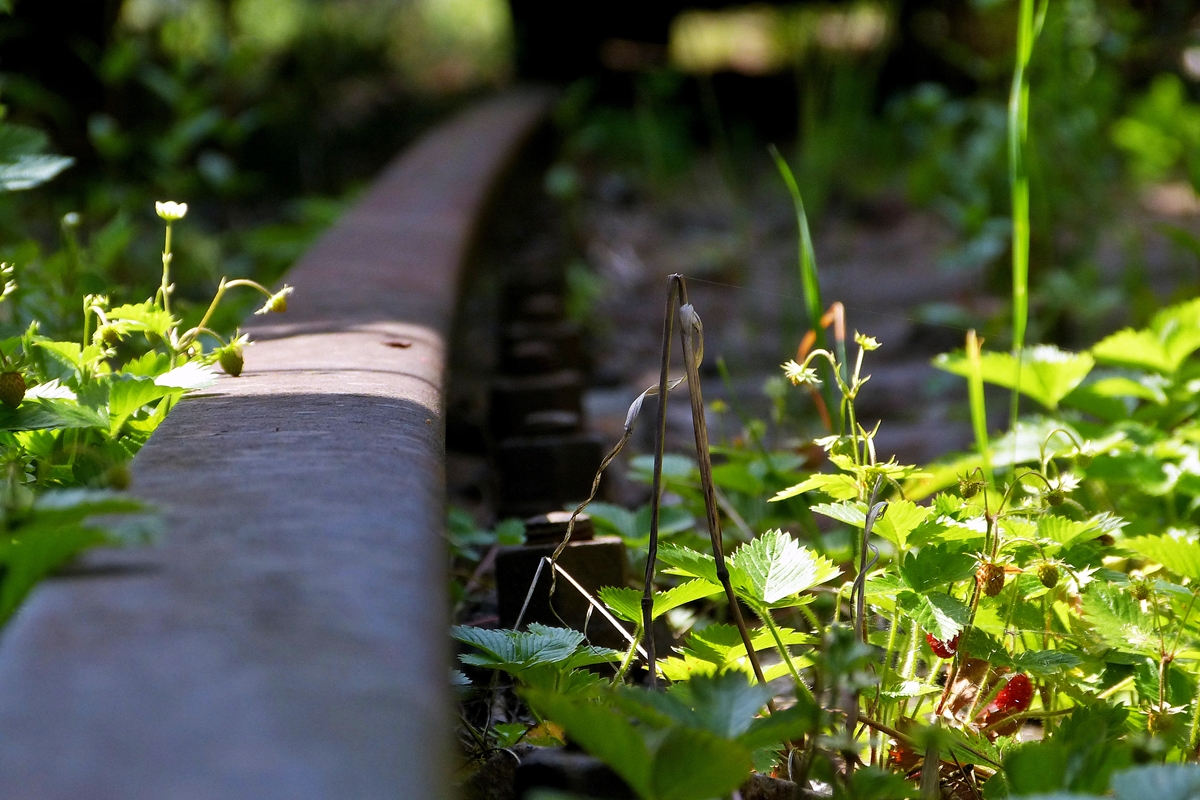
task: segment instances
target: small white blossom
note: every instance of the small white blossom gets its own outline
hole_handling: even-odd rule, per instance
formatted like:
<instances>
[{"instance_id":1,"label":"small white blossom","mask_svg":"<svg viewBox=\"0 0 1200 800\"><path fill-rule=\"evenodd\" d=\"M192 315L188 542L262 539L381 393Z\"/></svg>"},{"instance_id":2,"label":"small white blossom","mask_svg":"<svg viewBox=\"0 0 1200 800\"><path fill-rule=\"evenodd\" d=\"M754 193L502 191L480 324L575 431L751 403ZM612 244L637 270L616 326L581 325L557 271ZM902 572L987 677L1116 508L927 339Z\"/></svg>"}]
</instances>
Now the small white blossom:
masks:
<instances>
[{"instance_id":1,"label":"small white blossom","mask_svg":"<svg viewBox=\"0 0 1200 800\"><path fill-rule=\"evenodd\" d=\"M180 220L186 215L188 208L187 203L179 203L172 201L156 202L155 209L158 216L168 222L172 222Z\"/></svg>"},{"instance_id":2,"label":"small white blossom","mask_svg":"<svg viewBox=\"0 0 1200 800\"><path fill-rule=\"evenodd\" d=\"M869 352L878 349L881 345L879 341L876 338L859 333L856 330L855 337L855 342L864 350Z\"/></svg>"},{"instance_id":3,"label":"small white blossom","mask_svg":"<svg viewBox=\"0 0 1200 800\"><path fill-rule=\"evenodd\" d=\"M814 386L819 386L821 382L817 375L816 370L810 367L801 366L796 361L792 360L782 365L786 377L795 385L806 384Z\"/></svg>"}]
</instances>

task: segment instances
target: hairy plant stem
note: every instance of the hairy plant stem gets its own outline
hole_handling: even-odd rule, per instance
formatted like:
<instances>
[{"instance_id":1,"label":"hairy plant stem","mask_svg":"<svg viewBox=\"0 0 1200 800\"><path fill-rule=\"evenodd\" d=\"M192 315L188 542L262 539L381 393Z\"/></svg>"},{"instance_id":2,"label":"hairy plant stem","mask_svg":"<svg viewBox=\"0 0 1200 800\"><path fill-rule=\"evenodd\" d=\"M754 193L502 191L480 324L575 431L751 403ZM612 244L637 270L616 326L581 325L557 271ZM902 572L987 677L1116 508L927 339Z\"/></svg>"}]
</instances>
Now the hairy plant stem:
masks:
<instances>
[{"instance_id":1,"label":"hairy plant stem","mask_svg":"<svg viewBox=\"0 0 1200 800\"><path fill-rule=\"evenodd\" d=\"M252 288L265 295L269 300L272 296L270 290L255 281L247 279L240 279L228 280L222 278L212 301L198 324L184 333L180 340L180 348L184 347L188 344L200 333L206 331L206 325L228 289L244 286Z\"/></svg>"},{"instance_id":2,"label":"hairy plant stem","mask_svg":"<svg viewBox=\"0 0 1200 800\"><path fill-rule=\"evenodd\" d=\"M777 649L789 670L799 692L812 702L816 702L815 697L802 679L792 659L790 652L783 642L777 626L772 619L768 608L758 615L765 626L771 634Z\"/></svg>"},{"instance_id":3,"label":"hairy plant stem","mask_svg":"<svg viewBox=\"0 0 1200 800\"><path fill-rule=\"evenodd\" d=\"M170 313L169 296L172 290L170 283L170 265L173 257L171 243L173 225L169 220L166 225L164 249L162 256L162 277L159 292L162 303L162 307L165 312Z\"/></svg>"},{"instance_id":4,"label":"hairy plant stem","mask_svg":"<svg viewBox=\"0 0 1200 800\"><path fill-rule=\"evenodd\" d=\"M622 682L637 653L639 644L642 638L643 629L640 623L636 628L629 646L619 666L618 670L610 685L616 686Z\"/></svg>"}]
</instances>

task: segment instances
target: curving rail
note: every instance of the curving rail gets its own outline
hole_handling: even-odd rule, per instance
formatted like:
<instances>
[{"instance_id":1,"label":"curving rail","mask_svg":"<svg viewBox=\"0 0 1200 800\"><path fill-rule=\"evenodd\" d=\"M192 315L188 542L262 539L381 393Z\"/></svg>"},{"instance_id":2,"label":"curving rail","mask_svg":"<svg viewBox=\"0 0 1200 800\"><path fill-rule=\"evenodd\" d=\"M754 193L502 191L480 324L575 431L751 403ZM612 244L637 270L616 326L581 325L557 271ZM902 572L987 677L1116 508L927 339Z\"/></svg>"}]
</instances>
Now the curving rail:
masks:
<instances>
[{"instance_id":1,"label":"curving rail","mask_svg":"<svg viewBox=\"0 0 1200 800\"><path fill-rule=\"evenodd\" d=\"M256 327L243 378L220 380L211 392L179 404L134 462L134 492L164 508L168 530L157 548L91 553L77 575L44 581L0 638L0 796L8 800L279 800L449 797L452 750L445 569L442 393L445 352L460 274L489 194L549 107L547 93L521 89L481 103L427 135L392 164L363 198L293 268L287 278L296 288L285 324Z\"/></svg>"}]
</instances>

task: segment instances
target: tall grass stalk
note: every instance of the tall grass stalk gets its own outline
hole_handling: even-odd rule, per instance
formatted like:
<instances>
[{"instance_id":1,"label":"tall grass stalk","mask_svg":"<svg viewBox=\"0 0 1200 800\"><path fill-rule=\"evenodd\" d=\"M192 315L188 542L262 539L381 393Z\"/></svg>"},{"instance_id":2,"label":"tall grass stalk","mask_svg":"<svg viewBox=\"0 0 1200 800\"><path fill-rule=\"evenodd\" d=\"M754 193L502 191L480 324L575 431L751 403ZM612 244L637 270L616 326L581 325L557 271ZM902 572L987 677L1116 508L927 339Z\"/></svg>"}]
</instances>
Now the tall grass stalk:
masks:
<instances>
[{"instance_id":1,"label":"tall grass stalk","mask_svg":"<svg viewBox=\"0 0 1200 800\"><path fill-rule=\"evenodd\" d=\"M1034 43L1045 19L1048 0L1042 0L1035 16L1033 0L1020 0L1015 65L1008 109L1008 128L1009 172L1012 208L1012 291L1013 313L1012 347L1018 361L1018 376L1012 395L1011 426L1015 430L1019 407L1020 370L1028 320L1028 298L1030 235L1030 208L1028 167L1026 161L1028 136L1029 84L1026 72L1031 59Z\"/></svg>"},{"instance_id":2,"label":"tall grass stalk","mask_svg":"<svg viewBox=\"0 0 1200 800\"><path fill-rule=\"evenodd\" d=\"M803 200L798 184L791 169L774 144L768 146L769 151L784 182L788 189L794 206L799 234L799 270L809 327L814 332L819 347L829 351L828 337L822 321L824 306L822 301L815 254ZM830 373L823 375L823 392L828 409L834 409L832 368L827 365L819 366L820 371Z\"/></svg>"}]
</instances>

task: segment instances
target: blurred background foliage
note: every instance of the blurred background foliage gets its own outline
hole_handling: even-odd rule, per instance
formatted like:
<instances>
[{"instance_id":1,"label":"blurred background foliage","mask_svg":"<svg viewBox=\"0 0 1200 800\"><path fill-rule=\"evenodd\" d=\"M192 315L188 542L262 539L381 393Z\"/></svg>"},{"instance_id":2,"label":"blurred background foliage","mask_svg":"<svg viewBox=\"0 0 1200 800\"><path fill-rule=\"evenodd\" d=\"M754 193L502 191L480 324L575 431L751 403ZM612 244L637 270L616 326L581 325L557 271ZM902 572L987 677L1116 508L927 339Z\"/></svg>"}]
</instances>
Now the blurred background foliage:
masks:
<instances>
[{"instance_id":1,"label":"blurred background foliage","mask_svg":"<svg viewBox=\"0 0 1200 800\"><path fill-rule=\"evenodd\" d=\"M152 201L170 199L190 202L192 212L177 232L176 261L181 309L188 313L188 298L206 298L220 275L274 281L384 163L425 128L465 100L512 78L511 21L505 0L69 0L53 3L19 0L0 21L0 94L10 121L46 132L55 151L73 157L75 165L50 184L30 192L0 194L0 258L18 264L18 280L46 290L29 313L65 334L79 325L78 294L89 292L139 298L157 281L159 233ZM231 305L220 325L229 329L247 310Z\"/></svg>"},{"instance_id":2,"label":"blurred background foliage","mask_svg":"<svg viewBox=\"0 0 1200 800\"><path fill-rule=\"evenodd\" d=\"M702 158L715 159L736 203L773 181L763 145L777 142L795 167L811 213L844 213L896 202L934 210L954 232L954 243L939 258L943 269L986 268L1001 285L1009 247L1005 114L1013 58L1014 0L878 0L730 5L712 1L572 3L529 0L11 0L0 18L0 97L7 109L6 122L46 133L51 151L74 159L74 165L45 187L0 194L0 257L18 265L18 279L41 287L37 313L65 334L79 323L74 296L87 291L138 297L157 279L157 240L152 200L187 200L194 212L178 233L177 268L181 306L210 292L219 274L273 281L337 215L347 199L405 144L460 103L520 78L558 83L566 89L557 115L564 142L547 188L568 201L598 176L613 175L641 192L666 192ZM1115 292L1096 262L1102 235L1138 207L1181 220L1197 213L1200 178L1200 19L1189 0L1053 0L1032 64L1033 273L1039 335L1066 341L1092 335L1117 305L1144 319L1156 302L1130 280ZM1200 248L1186 224L1167 226L1174 245L1194 259ZM17 326L36 311L18 304L6 324ZM230 327L246 310L231 305L221 325Z\"/></svg>"}]
</instances>

